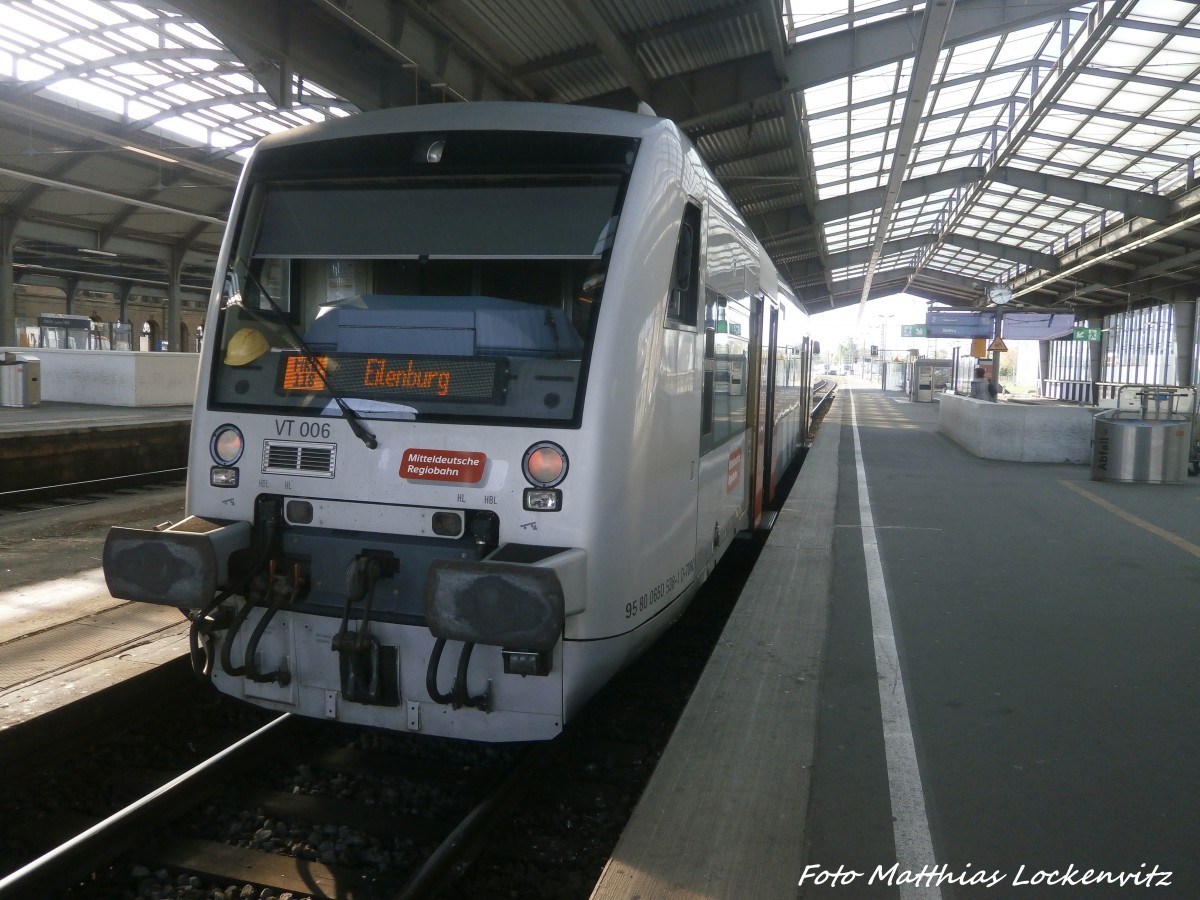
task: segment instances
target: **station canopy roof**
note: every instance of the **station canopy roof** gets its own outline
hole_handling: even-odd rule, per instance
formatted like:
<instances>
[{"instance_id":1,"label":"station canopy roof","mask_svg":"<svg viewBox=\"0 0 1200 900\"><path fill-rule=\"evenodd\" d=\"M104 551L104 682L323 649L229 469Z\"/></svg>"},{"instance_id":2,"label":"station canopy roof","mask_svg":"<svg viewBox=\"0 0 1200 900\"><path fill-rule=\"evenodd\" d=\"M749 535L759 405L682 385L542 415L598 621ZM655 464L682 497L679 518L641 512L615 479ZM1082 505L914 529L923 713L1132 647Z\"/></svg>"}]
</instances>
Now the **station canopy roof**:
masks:
<instances>
[{"instance_id":1,"label":"station canopy roof","mask_svg":"<svg viewBox=\"0 0 1200 900\"><path fill-rule=\"evenodd\" d=\"M1192 266L1200 256L1195 166L1200 136L1200 4L1170 0L936 0L930 3L895 0L461 0L433 3L356 0L120 2L116 0L8 0L0 23L0 212L14 236L17 280L163 293L170 278L205 295L243 153L268 132L382 106L479 100L536 100L633 109L642 101L686 130L802 301L813 313L903 292L954 306L987 307L996 285L1011 289L1011 307L1089 312L1194 298Z\"/></svg>"}]
</instances>

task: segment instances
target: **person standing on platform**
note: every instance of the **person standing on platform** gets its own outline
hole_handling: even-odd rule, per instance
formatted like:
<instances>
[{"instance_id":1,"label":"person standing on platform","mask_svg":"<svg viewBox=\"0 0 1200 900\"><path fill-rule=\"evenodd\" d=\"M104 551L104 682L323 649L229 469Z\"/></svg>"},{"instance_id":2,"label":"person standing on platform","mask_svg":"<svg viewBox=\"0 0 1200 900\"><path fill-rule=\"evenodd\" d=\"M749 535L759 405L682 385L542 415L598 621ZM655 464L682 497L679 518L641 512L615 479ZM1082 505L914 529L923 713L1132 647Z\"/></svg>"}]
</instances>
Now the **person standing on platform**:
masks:
<instances>
[{"instance_id":1,"label":"person standing on platform","mask_svg":"<svg viewBox=\"0 0 1200 900\"><path fill-rule=\"evenodd\" d=\"M996 395L996 389L989 379L987 379L985 371L983 367L976 367L974 371L974 377L970 385L970 392L969 396L974 399L982 400L995 401Z\"/></svg>"}]
</instances>

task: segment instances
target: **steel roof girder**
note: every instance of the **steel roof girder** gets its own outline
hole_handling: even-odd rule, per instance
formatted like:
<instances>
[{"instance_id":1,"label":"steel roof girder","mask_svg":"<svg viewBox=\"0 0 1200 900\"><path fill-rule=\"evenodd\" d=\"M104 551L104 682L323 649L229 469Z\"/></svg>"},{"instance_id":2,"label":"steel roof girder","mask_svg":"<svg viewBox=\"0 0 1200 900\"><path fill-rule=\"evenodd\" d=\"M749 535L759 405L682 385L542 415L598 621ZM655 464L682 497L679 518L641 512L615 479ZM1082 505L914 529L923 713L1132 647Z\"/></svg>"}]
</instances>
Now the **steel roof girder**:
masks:
<instances>
[{"instance_id":1,"label":"steel roof girder","mask_svg":"<svg viewBox=\"0 0 1200 900\"><path fill-rule=\"evenodd\" d=\"M145 139L145 132L128 132L113 120L35 96L20 96L15 92L0 90L0 115L12 116L15 120L75 138L86 138L102 144L120 149L132 148L137 152L162 155L163 151L159 146ZM172 151L170 163L217 179L231 186L236 182L240 166L219 167L204 161L191 159L186 154Z\"/></svg>"},{"instance_id":2,"label":"steel roof girder","mask_svg":"<svg viewBox=\"0 0 1200 900\"><path fill-rule=\"evenodd\" d=\"M1123 213L1130 216L1164 220L1177 211L1175 203L1162 196L1105 185L1081 179L1070 178L1003 165L992 172L992 180L1025 190L1057 197L1075 203Z\"/></svg>"},{"instance_id":3,"label":"steel roof girder","mask_svg":"<svg viewBox=\"0 0 1200 900\"><path fill-rule=\"evenodd\" d=\"M879 187L828 198L817 203L816 220L822 225L878 209L882 206L885 196L885 188ZM907 180L900 186L899 201L903 201L952 189L977 181L985 171L980 167L962 167L935 174Z\"/></svg>"},{"instance_id":4,"label":"steel roof girder","mask_svg":"<svg viewBox=\"0 0 1200 900\"><path fill-rule=\"evenodd\" d=\"M1087 25L1075 35L1047 77L1039 85L1020 114L1001 138L1000 144L994 152L992 166L1007 165L1007 160L1046 117L1050 115L1065 92L1074 82L1075 78L1104 45L1109 35L1119 26L1139 0L1098 0L1087 18Z\"/></svg>"},{"instance_id":5,"label":"steel roof girder","mask_svg":"<svg viewBox=\"0 0 1200 900\"><path fill-rule=\"evenodd\" d=\"M853 28L839 34L825 35L813 40L793 44L787 62L787 82L792 89L802 90L912 57L924 13L918 12ZM944 46L954 47L1006 32L1063 19L1078 4L1070 2L1039 2L1033 5L1024 0L956 0L951 23L945 34Z\"/></svg>"},{"instance_id":6,"label":"steel roof girder","mask_svg":"<svg viewBox=\"0 0 1200 900\"><path fill-rule=\"evenodd\" d=\"M100 246L99 231L37 220L21 219L13 225L13 241L34 240L70 248L102 249L120 255L145 258L160 261L165 267L171 258L171 245L167 243L146 241L124 236L112 236ZM192 265L211 268L217 250L214 246L211 250L195 249L189 250L186 257Z\"/></svg>"},{"instance_id":7,"label":"steel roof girder","mask_svg":"<svg viewBox=\"0 0 1200 900\"><path fill-rule=\"evenodd\" d=\"M865 304L869 297L873 279L900 197L901 189L910 166L910 158L944 40L947 34L954 4L948 0L936 0L925 7L911 72L908 81L908 91L901 101L903 105L884 197L871 243L871 259L868 264L861 302Z\"/></svg>"},{"instance_id":8,"label":"steel roof girder","mask_svg":"<svg viewBox=\"0 0 1200 900\"><path fill-rule=\"evenodd\" d=\"M784 239L791 236L804 236L812 231L813 221L806 208L796 205L748 216L747 221L753 231L763 239Z\"/></svg>"},{"instance_id":9,"label":"steel roof girder","mask_svg":"<svg viewBox=\"0 0 1200 900\"><path fill-rule=\"evenodd\" d=\"M1086 240L1059 255L1060 268L1057 273L1046 275L1023 273L1011 282L1015 293L1030 291L1098 265L1104 261L1187 230L1191 225L1200 220L1200 192L1192 191L1187 199L1178 201L1177 212L1166 221L1156 221L1144 218L1128 219L1111 227L1101 234Z\"/></svg>"},{"instance_id":10,"label":"steel roof girder","mask_svg":"<svg viewBox=\"0 0 1200 900\"><path fill-rule=\"evenodd\" d=\"M333 93L346 98L361 108L372 108L380 103L381 58L363 52L363 47L351 40L343 29L316 26L316 12L307 4L270 3L268 15L265 3L249 4L236 0L172 0L176 9L203 25L224 43L232 36L239 48L250 48L256 56L242 61L248 66L255 65L259 54L277 66L285 59Z\"/></svg>"},{"instance_id":11,"label":"steel roof girder","mask_svg":"<svg viewBox=\"0 0 1200 900\"><path fill-rule=\"evenodd\" d=\"M1032 250L957 232L951 232L945 236L943 243L996 258L1052 272L1058 269L1059 261L1056 256Z\"/></svg>"},{"instance_id":12,"label":"steel roof girder","mask_svg":"<svg viewBox=\"0 0 1200 900\"><path fill-rule=\"evenodd\" d=\"M536 92L513 76L511 67L498 59L486 41L495 39L488 25L464 3L447 0L425 9L415 4L402 4L384 0L358 0L352 5L336 0L309 0L337 23L350 29L368 44L376 48L396 64L413 69L413 74L463 100L512 99L537 100Z\"/></svg>"},{"instance_id":13,"label":"steel roof girder","mask_svg":"<svg viewBox=\"0 0 1200 900\"><path fill-rule=\"evenodd\" d=\"M653 92L653 87L634 54L599 6L590 0L565 0L568 6L592 36L609 66L620 76L639 99L649 102Z\"/></svg>"},{"instance_id":14,"label":"steel roof girder","mask_svg":"<svg viewBox=\"0 0 1200 900\"><path fill-rule=\"evenodd\" d=\"M745 118L752 116L752 103L783 96L787 93L775 70L769 51L757 54L678 74L651 83L648 96L641 97L661 116L673 119L686 131L706 125L708 117L727 114L741 110ZM624 90L591 99L603 105L616 101Z\"/></svg>"},{"instance_id":15,"label":"steel roof girder","mask_svg":"<svg viewBox=\"0 0 1200 900\"><path fill-rule=\"evenodd\" d=\"M1037 87L1027 106L1002 136L989 164L988 169L998 169L1006 165L1028 137L1035 132L1039 124L1051 111L1054 105L1071 84L1077 71L1088 63L1103 45L1106 38L1119 24L1137 0L1099 0L1088 16L1086 26L1080 29L1065 47L1059 60L1051 70L1051 74ZM961 198L944 226L947 233L959 226L986 188L986 181L978 184ZM1017 295L1037 285L1013 291Z\"/></svg>"},{"instance_id":16,"label":"steel roof girder","mask_svg":"<svg viewBox=\"0 0 1200 900\"><path fill-rule=\"evenodd\" d=\"M49 187L90 195L109 202L134 206L224 226L225 219L199 212L176 207L172 207L106 191L75 183L70 183L0 166L0 175Z\"/></svg>"},{"instance_id":17,"label":"steel roof girder","mask_svg":"<svg viewBox=\"0 0 1200 900\"><path fill-rule=\"evenodd\" d=\"M936 234L914 234L900 239L888 241L883 245L879 259L883 259L891 256L925 248L936 242ZM873 256L868 248L859 247L844 251L831 253L828 258L828 266L832 269L846 268L850 266L868 264Z\"/></svg>"}]
</instances>

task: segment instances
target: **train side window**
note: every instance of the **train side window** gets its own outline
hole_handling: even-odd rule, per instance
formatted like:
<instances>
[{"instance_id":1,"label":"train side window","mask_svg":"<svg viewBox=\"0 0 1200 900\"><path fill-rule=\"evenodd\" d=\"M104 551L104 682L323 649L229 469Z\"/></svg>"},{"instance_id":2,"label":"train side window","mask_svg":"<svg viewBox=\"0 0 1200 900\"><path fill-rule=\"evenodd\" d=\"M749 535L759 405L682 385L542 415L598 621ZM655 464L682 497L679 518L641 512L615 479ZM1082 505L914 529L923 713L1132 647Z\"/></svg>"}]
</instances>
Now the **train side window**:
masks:
<instances>
[{"instance_id":1,"label":"train side window","mask_svg":"<svg viewBox=\"0 0 1200 900\"><path fill-rule=\"evenodd\" d=\"M679 234L671 280L666 323L669 327L697 327L699 286L700 230L700 208L689 203L685 208Z\"/></svg>"}]
</instances>

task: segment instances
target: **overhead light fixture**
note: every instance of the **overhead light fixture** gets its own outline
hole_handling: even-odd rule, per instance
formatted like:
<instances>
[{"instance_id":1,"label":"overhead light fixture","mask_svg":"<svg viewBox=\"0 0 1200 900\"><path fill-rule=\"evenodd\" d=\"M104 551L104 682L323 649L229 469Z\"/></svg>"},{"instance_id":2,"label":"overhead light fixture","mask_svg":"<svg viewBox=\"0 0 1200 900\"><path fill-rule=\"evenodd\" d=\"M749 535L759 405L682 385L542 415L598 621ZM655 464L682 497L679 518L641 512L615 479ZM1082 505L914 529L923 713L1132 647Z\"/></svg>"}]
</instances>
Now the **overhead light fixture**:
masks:
<instances>
[{"instance_id":1,"label":"overhead light fixture","mask_svg":"<svg viewBox=\"0 0 1200 900\"><path fill-rule=\"evenodd\" d=\"M991 285L986 290L986 295L989 302L999 305L1005 305L1011 301L1013 294L1010 287L1003 285Z\"/></svg>"},{"instance_id":2,"label":"overhead light fixture","mask_svg":"<svg viewBox=\"0 0 1200 900\"><path fill-rule=\"evenodd\" d=\"M122 145L122 149L163 162L174 164L178 164L179 160L175 158L132 145Z\"/></svg>"}]
</instances>

